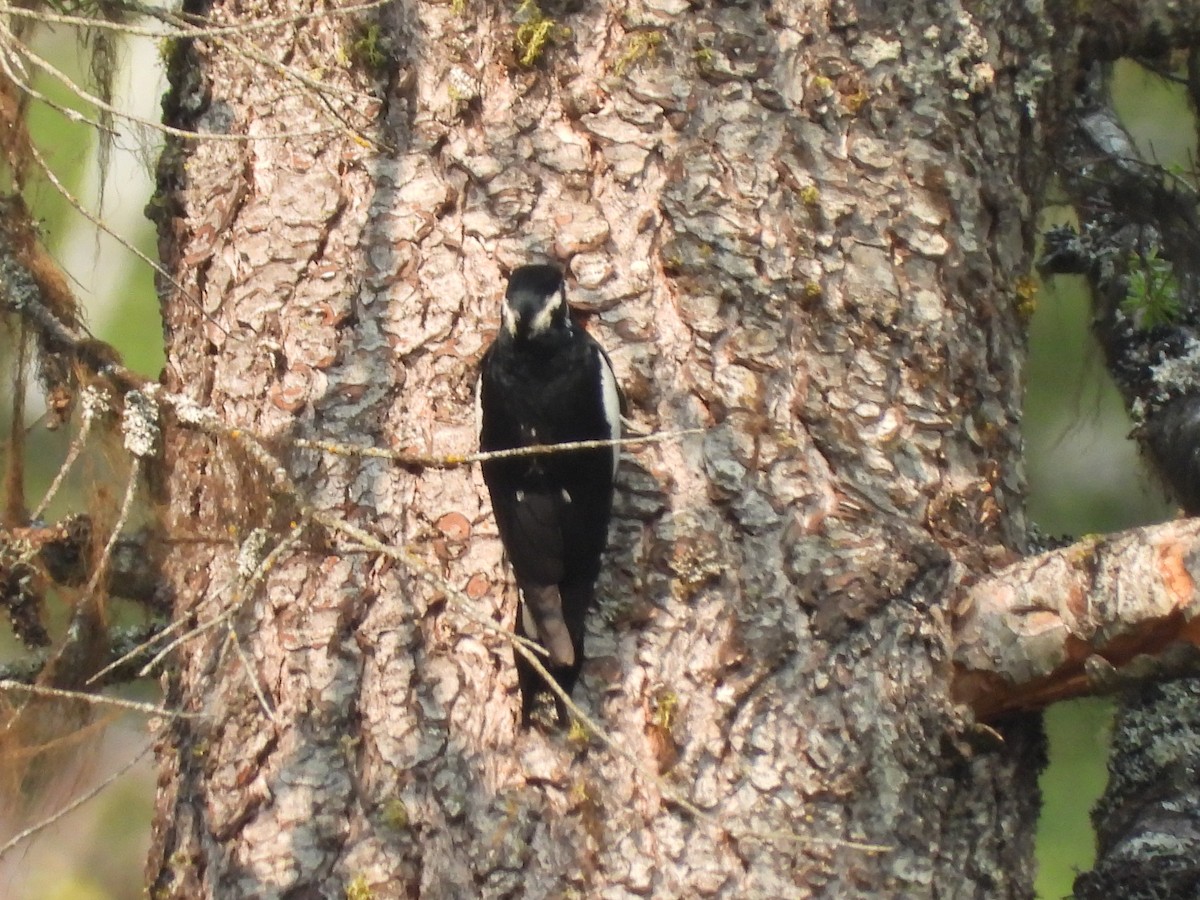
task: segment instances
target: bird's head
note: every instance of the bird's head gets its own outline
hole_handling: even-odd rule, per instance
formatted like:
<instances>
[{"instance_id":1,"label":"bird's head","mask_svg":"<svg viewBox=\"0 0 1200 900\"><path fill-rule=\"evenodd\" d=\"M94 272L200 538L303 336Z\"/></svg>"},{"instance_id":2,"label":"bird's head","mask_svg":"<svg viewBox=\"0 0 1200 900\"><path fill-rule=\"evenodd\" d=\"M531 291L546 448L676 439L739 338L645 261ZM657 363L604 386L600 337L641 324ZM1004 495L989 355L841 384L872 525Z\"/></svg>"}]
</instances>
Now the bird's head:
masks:
<instances>
[{"instance_id":1,"label":"bird's head","mask_svg":"<svg viewBox=\"0 0 1200 900\"><path fill-rule=\"evenodd\" d=\"M502 327L517 342L544 339L558 333L570 333L572 325L561 271L553 265L527 265L515 269L510 275L502 313Z\"/></svg>"}]
</instances>

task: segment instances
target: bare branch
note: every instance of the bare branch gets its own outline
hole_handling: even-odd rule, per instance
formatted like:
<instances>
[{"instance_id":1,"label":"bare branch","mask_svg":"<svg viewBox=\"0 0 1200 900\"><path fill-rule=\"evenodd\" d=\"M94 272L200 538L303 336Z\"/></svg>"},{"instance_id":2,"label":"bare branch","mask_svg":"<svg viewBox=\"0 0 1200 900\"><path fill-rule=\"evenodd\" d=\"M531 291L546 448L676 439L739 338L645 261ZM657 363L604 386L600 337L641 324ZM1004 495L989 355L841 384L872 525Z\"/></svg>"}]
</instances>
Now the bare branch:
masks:
<instances>
[{"instance_id":1,"label":"bare branch","mask_svg":"<svg viewBox=\"0 0 1200 900\"><path fill-rule=\"evenodd\" d=\"M91 337L80 324L65 321L48 304L41 285L20 257L18 250L6 241L0 241L0 309L15 313L31 325L38 334L44 352L65 354L99 376L112 380L123 392L144 383L144 378L121 364L115 350L108 345Z\"/></svg>"},{"instance_id":2,"label":"bare branch","mask_svg":"<svg viewBox=\"0 0 1200 900\"><path fill-rule=\"evenodd\" d=\"M627 447L668 442L688 436L703 434L706 429L695 428L655 433L626 439L577 441L545 445L541 444L504 450L481 452L464 455L422 455L382 448L363 447L306 439L293 440L295 446L308 449L313 449L339 456L355 456L390 459L402 465L420 468L447 469L469 465L490 460L613 447Z\"/></svg>"},{"instance_id":3,"label":"bare branch","mask_svg":"<svg viewBox=\"0 0 1200 900\"><path fill-rule=\"evenodd\" d=\"M201 132L178 128L133 114L105 101L94 94L82 88L58 68L0 29L0 43L14 55L22 57L61 83L70 93L99 110L142 127L184 140L201 141L227 141L245 143L253 141L286 140L316 137L330 134L348 126L340 122L337 127L327 127L293 132L251 135L209 131ZM46 98L17 76L11 66L5 65L5 71L21 91L36 99L49 102ZM65 114L72 120L85 122L99 130L106 130L98 123L88 119L82 114L51 103L52 107Z\"/></svg>"},{"instance_id":4,"label":"bare branch","mask_svg":"<svg viewBox=\"0 0 1200 900\"><path fill-rule=\"evenodd\" d=\"M173 710L153 704L104 695L65 690L38 685L27 684L12 680L0 680L0 692L15 692L39 697L81 701L95 706L108 706L149 716L159 716L170 719L175 718L204 718L206 714Z\"/></svg>"},{"instance_id":5,"label":"bare branch","mask_svg":"<svg viewBox=\"0 0 1200 900\"><path fill-rule=\"evenodd\" d=\"M141 456L134 456L127 479L125 492L117 520L113 527L87 585L87 596L92 597L97 596L102 580L108 572L115 549L123 536L123 532L132 511L133 503L136 496L144 464Z\"/></svg>"},{"instance_id":6,"label":"bare branch","mask_svg":"<svg viewBox=\"0 0 1200 900\"><path fill-rule=\"evenodd\" d=\"M76 588L97 577L90 551L92 544L92 520L88 515L81 514L70 516L52 524L10 529L0 529L0 547L20 547L18 563L35 564L53 583ZM103 578L103 591L151 607L161 607L161 599L157 595L159 585L151 534L146 529L119 534L113 546Z\"/></svg>"},{"instance_id":7,"label":"bare branch","mask_svg":"<svg viewBox=\"0 0 1200 900\"><path fill-rule=\"evenodd\" d=\"M232 645L236 653L257 700L267 719L273 723L278 722L274 709L268 699L265 691L255 673L253 666L240 641L232 624L229 625L226 645Z\"/></svg>"},{"instance_id":8,"label":"bare branch","mask_svg":"<svg viewBox=\"0 0 1200 900\"><path fill-rule=\"evenodd\" d=\"M1180 642L1190 646L1200 642L1200 520L1187 519L1092 539L1021 561L969 587L957 609L954 693L983 719L1099 691Z\"/></svg>"},{"instance_id":9,"label":"bare branch","mask_svg":"<svg viewBox=\"0 0 1200 900\"><path fill-rule=\"evenodd\" d=\"M512 632L473 612L476 602L465 593L452 585L422 560L406 548L383 542L365 530L330 513L317 510L308 510L306 514L314 522L332 533L344 535L370 551L394 560L402 564L415 576L443 593L457 612L473 624L487 631L500 635L503 639L516 638ZM535 652L545 654L545 650L532 642L516 639L536 648Z\"/></svg>"},{"instance_id":10,"label":"bare branch","mask_svg":"<svg viewBox=\"0 0 1200 900\"><path fill-rule=\"evenodd\" d=\"M155 636L166 629L165 623L159 620L132 627L118 627L110 631L107 658L119 661L119 665L106 667L104 678L90 680L88 686L95 689L115 684L132 682L139 677L137 672L144 661L144 654L137 651L142 647L154 642ZM10 661L0 666L0 680L15 682L28 685L39 684L48 661L47 657L43 654ZM131 647L136 652L129 653Z\"/></svg>"},{"instance_id":11,"label":"bare branch","mask_svg":"<svg viewBox=\"0 0 1200 900\"><path fill-rule=\"evenodd\" d=\"M94 387L89 386L84 389L80 430L70 442L67 455L42 499L30 517L34 521L40 520L59 490L87 442L96 417L111 408L106 393Z\"/></svg>"},{"instance_id":12,"label":"bare branch","mask_svg":"<svg viewBox=\"0 0 1200 900\"><path fill-rule=\"evenodd\" d=\"M275 567L285 554L296 548L307 524L301 523L294 526L290 532L253 568L242 585L235 590L232 597L215 616L202 622L173 640L157 652L140 670L139 676L148 675L171 651L186 641L215 627L228 623L248 599L253 596L262 580ZM185 621L178 618L170 627L156 636L156 640L163 640ZM133 652L148 652L150 641L146 646L135 648ZM106 671L101 669L94 678L100 678ZM115 666L125 660L117 660Z\"/></svg>"}]
</instances>

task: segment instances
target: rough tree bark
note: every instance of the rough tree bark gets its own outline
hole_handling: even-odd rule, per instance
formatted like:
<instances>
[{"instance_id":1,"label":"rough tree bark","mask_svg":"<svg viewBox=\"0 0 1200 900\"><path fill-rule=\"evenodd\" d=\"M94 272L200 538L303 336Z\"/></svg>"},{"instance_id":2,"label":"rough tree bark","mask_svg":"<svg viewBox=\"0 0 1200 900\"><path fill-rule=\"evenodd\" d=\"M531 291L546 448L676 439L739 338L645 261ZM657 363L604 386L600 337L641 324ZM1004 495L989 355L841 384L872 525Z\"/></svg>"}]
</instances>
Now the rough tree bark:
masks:
<instances>
[{"instance_id":1,"label":"rough tree bark","mask_svg":"<svg viewBox=\"0 0 1200 900\"><path fill-rule=\"evenodd\" d=\"M1200 14L1166 3L1030 4L784 0L767 6L672 0L514 8L471 0L465 5L398 3L350 18L306 18L255 33L261 53L309 81L258 64L220 37L179 43L166 118L179 128L252 140L172 142L160 165L161 256L188 293L166 290L167 388L268 444L287 465L278 476L240 439L186 415L164 434L163 525L184 548L166 561L179 622L220 622L183 642L165 682L168 704L204 716L170 721L160 735L161 781L149 873L153 897L532 896L1030 896L1041 738L1036 716L999 721L989 743L952 695L952 614L960 589L1027 552L1019 424L1025 283L1054 140L1080 71L1104 53L1094 34L1196 36ZM495 325L505 270L523 261L562 261L594 333L610 351L641 430L705 429L703 435L630 450L621 469L616 526L578 697L625 753L548 730L518 731L510 646L484 624L509 625L514 605L481 482L474 470L423 468L297 446L297 438L455 455L474 448L471 402L476 360ZM221 24L311 9L306 3L221 2L186 6Z\"/></svg>"}]
</instances>

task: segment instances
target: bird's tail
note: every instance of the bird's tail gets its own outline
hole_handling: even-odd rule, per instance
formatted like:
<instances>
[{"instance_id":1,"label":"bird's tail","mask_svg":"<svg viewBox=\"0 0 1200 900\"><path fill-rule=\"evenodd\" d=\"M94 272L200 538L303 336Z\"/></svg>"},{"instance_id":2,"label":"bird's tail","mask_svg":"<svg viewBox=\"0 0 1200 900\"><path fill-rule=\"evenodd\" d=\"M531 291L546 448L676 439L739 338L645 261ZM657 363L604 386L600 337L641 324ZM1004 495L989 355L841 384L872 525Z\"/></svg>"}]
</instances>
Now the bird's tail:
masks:
<instances>
[{"instance_id":1,"label":"bird's tail","mask_svg":"<svg viewBox=\"0 0 1200 900\"><path fill-rule=\"evenodd\" d=\"M556 667L572 667L576 659L575 649L563 615L562 598L557 585L530 585L522 584L521 589L523 597L523 625L528 637L535 638L548 651L550 665Z\"/></svg>"}]
</instances>

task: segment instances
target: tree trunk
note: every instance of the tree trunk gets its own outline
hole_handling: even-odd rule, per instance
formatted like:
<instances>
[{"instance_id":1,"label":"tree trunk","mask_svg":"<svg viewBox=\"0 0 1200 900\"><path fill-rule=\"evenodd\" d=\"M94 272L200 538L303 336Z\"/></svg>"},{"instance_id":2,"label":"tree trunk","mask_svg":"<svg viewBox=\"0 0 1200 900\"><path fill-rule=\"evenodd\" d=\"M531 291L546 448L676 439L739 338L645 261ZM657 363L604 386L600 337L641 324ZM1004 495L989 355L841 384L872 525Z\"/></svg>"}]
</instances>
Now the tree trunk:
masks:
<instances>
[{"instance_id":1,"label":"tree trunk","mask_svg":"<svg viewBox=\"0 0 1200 900\"><path fill-rule=\"evenodd\" d=\"M238 431L198 430L187 416L166 434L165 525L180 549L167 563L181 629L211 623L180 644L166 686L169 704L204 716L171 721L159 740L161 775L150 875L153 897L1029 896L1042 738L1036 716L997 723L991 740L952 699L951 622L960 588L1027 551L1019 425L1025 337L1021 306L1052 134L1080 66L1077 22L1047 20L1038 5L781 1L767 6L658 1L524 7L398 3L351 16L300 19L252 33L261 51L289 72L251 61L240 38L182 41L173 54L170 125L251 139L174 142L162 158L157 209L163 259L188 293L166 292L167 384ZM564 263L573 298L612 357L639 431L702 429L704 433L627 450L619 477L616 517L577 699L621 748L539 727L521 732L510 644L487 623L510 629L515 600L477 469L411 466L297 445L311 439L445 456L472 451L475 363L496 328L505 272L524 261ZM298 3L221 3L190 9L224 24L311 10ZM252 435L286 464L276 475Z\"/></svg>"}]
</instances>

